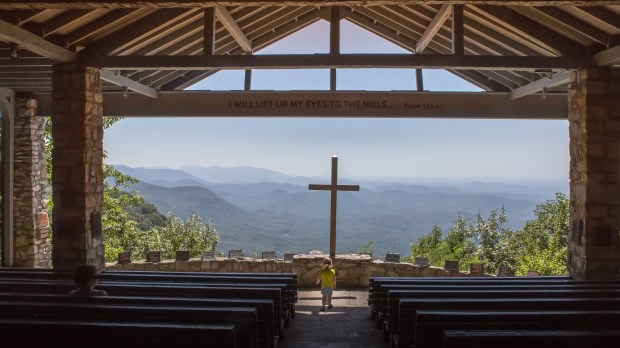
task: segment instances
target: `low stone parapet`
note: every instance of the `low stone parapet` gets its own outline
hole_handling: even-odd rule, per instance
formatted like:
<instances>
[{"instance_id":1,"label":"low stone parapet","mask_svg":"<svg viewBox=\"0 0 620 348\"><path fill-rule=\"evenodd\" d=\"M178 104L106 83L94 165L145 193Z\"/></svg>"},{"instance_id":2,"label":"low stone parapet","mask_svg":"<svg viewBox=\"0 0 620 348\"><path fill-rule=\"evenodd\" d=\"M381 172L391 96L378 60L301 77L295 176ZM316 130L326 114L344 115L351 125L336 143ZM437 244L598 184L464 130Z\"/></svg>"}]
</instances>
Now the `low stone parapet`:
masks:
<instances>
[{"instance_id":1,"label":"low stone parapet","mask_svg":"<svg viewBox=\"0 0 620 348\"><path fill-rule=\"evenodd\" d=\"M110 263L106 265L106 269L111 270L140 271L216 272L242 272L265 273L297 273L299 287L313 287L321 269L322 261L326 255L296 255L292 261L281 261L246 258L242 259L232 259L220 257L210 260L191 259L187 261L181 261L167 260L157 263L139 261L125 264ZM394 263L372 260L370 256L353 254L349 255L337 255L333 260L333 266L336 270L337 282L337 287L368 287L370 276L403 277L431 277L470 276L465 272L450 272L438 267L421 267L408 263Z\"/></svg>"}]
</instances>

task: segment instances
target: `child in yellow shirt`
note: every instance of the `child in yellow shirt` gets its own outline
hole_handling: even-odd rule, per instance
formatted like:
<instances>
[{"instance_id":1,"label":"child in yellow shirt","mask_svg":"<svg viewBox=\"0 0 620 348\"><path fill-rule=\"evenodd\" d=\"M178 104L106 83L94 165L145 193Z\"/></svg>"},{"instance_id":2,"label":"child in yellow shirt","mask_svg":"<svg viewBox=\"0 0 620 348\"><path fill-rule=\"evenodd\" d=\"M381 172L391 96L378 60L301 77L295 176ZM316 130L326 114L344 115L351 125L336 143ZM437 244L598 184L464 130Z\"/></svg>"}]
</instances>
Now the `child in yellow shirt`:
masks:
<instances>
[{"instance_id":1,"label":"child in yellow shirt","mask_svg":"<svg viewBox=\"0 0 620 348\"><path fill-rule=\"evenodd\" d=\"M316 285L321 285L322 303L321 311L325 311L325 305L327 304L329 309L333 309L332 303L332 299L333 291L336 290L336 278L335 271L332 267L332 260L329 258L325 258L322 263L323 268L318 275Z\"/></svg>"}]
</instances>

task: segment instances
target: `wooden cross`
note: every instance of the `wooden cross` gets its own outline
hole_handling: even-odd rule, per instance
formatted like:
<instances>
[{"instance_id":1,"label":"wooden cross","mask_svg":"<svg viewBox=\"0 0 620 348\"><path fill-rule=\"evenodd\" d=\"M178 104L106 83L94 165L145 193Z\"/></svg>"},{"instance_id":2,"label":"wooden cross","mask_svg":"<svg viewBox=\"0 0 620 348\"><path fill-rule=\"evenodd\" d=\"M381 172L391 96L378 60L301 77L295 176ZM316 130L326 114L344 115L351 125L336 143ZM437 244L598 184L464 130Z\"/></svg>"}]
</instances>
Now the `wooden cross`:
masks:
<instances>
[{"instance_id":1,"label":"wooden cross","mask_svg":"<svg viewBox=\"0 0 620 348\"><path fill-rule=\"evenodd\" d=\"M331 184L327 185L309 184L309 190L324 190L331 191L331 203L330 226L330 257L334 258L336 247L336 222L337 200L337 191L359 191L359 185L337 185L337 176L338 158L335 154L332 158L332 169Z\"/></svg>"}]
</instances>

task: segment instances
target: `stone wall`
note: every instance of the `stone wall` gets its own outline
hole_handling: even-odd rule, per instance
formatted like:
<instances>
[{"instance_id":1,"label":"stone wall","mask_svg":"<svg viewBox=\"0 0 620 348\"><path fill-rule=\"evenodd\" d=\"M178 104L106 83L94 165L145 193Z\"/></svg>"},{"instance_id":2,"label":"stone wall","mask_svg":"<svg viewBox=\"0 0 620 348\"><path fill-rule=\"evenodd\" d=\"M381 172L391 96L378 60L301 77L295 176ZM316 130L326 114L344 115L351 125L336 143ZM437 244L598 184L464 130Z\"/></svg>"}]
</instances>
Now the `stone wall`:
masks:
<instances>
[{"instance_id":1,"label":"stone wall","mask_svg":"<svg viewBox=\"0 0 620 348\"><path fill-rule=\"evenodd\" d=\"M569 269L571 274L578 279L617 279L620 275L620 106L620 69L598 68L590 68L577 71L573 75L569 92L570 171L571 213L569 240Z\"/></svg>"},{"instance_id":2,"label":"stone wall","mask_svg":"<svg viewBox=\"0 0 620 348\"><path fill-rule=\"evenodd\" d=\"M36 116L37 112L37 101L33 99L16 99L16 107L14 129L14 220L15 245L14 262L16 267L42 268L51 268L52 264L50 229L48 221L46 187L46 167L44 133L44 119Z\"/></svg>"},{"instance_id":3,"label":"stone wall","mask_svg":"<svg viewBox=\"0 0 620 348\"><path fill-rule=\"evenodd\" d=\"M190 261L164 261L159 263L139 262L124 264L111 263L106 265L107 270L163 271L196 272L247 272L270 273L295 273L298 277L298 286L303 287L314 287L324 255L296 255L292 261L282 261L255 259L245 259L241 260L219 257L214 260L191 259ZM336 270L337 286L342 287L367 287L370 276L434 277L453 276L469 276L469 273L455 272L449 272L437 267L430 267L426 268L415 266L409 263L388 263L377 260L372 260L368 255L338 255L333 260L333 265Z\"/></svg>"}]
</instances>

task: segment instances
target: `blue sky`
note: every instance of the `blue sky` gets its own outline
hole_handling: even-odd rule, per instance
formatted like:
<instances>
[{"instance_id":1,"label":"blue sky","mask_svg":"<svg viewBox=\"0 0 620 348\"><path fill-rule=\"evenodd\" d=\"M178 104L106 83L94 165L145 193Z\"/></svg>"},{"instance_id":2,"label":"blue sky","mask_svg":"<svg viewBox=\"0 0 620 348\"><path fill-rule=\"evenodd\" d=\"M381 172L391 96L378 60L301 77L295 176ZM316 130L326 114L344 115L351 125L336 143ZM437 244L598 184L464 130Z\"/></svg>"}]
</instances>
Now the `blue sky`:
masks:
<instances>
[{"instance_id":1,"label":"blue sky","mask_svg":"<svg viewBox=\"0 0 620 348\"><path fill-rule=\"evenodd\" d=\"M138 118L122 120L106 131L104 145L108 154L107 163L135 166L177 168L184 165L219 166L249 166L273 169L290 175L329 176L331 154L339 154L341 176L356 179L373 179L472 180L514 182L541 181L568 181L568 121L390 119L286 119L264 118L245 119L223 118ZM338 90L415 90L415 72L407 69L338 69ZM252 88L258 90L329 90L329 70L254 70L252 77ZM303 53L325 53L329 51L327 22L321 21L255 54ZM342 40L340 49L344 53L400 53L404 50L344 20L341 25ZM435 91L480 91L476 87L443 70L424 70L424 89ZM243 90L243 71L222 71L189 88L208 90Z\"/></svg>"}]
</instances>

